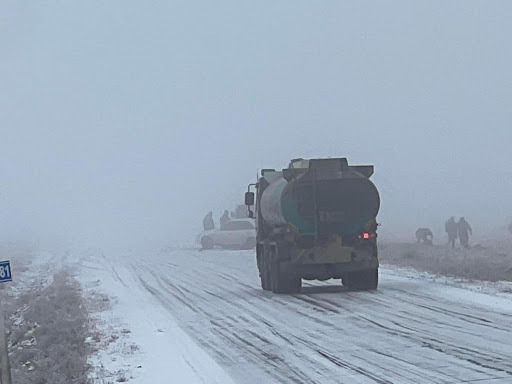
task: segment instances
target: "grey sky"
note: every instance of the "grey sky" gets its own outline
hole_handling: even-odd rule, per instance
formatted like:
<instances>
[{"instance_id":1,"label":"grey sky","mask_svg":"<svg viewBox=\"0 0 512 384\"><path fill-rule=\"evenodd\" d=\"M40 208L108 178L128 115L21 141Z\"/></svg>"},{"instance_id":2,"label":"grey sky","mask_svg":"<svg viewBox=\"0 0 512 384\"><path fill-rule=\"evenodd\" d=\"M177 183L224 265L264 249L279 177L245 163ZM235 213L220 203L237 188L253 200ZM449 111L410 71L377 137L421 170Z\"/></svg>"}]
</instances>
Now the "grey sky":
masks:
<instances>
[{"instance_id":1,"label":"grey sky","mask_svg":"<svg viewBox=\"0 0 512 384\"><path fill-rule=\"evenodd\" d=\"M131 240L190 243L200 226L204 213L212 208L218 217L224 207L231 208L261 167L284 167L290 158L314 156L347 156L352 163L373 163L376 167L375 181L382 195L381 221L383 234L412 232L419 226L429 226L438 231L447 215L465 215L481 233L502 225L512 211L510 204L512 172L510 149L512 138L512 53L510 44L512 3L508 1L393 1L246 1L216 2L164 1L155 2L113 1L32 2L8 1L0 2L0 82L1 177L0 192L1 231L8 235L24 231L45 235L55 233L73 238L120 243Z\"/></svg>"}]
</instances>

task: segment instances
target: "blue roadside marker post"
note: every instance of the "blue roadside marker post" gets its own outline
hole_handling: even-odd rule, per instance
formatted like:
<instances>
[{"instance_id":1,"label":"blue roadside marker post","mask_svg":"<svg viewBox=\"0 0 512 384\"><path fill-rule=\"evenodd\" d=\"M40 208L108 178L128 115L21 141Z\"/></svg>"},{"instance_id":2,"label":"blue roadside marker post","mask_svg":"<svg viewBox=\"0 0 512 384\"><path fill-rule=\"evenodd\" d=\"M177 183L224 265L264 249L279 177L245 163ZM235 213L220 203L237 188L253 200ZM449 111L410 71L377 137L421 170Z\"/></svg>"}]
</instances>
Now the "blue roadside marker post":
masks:
<instances>
[{"instance_id":1,"label":"blue roadside marker post","mask_svg":"<svg viewBox=\"0 0 512 384\"><path fill-rule=\"evenodd\" d=\"M10 261L0 261L0 282L8 282L12 281L12 277L11 270Z\"/></svg>"},{"instance_id":2,"label":"blue roadside marker post","mask_svg":"<svg viewBox=\"0 0 512 384\"><path fill-rule=\"evenodd\" d=\"M3 305L0 301L0 384L12 384L11 377L10 361L9 359L7 339L5 329L5 322L3 310ZM11 268L10 261L0 261L0 283L8 282L12 281L12 272Z\"/></svg>"}]
</instances>

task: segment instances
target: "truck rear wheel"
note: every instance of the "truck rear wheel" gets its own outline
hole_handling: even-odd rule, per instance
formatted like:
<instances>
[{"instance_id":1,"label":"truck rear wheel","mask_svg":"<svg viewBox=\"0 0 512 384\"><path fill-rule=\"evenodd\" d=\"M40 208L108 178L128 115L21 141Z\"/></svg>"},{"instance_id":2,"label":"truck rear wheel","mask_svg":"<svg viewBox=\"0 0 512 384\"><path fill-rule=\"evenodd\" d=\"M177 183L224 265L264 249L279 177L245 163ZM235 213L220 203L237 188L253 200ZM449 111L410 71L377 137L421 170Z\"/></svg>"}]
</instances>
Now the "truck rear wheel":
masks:
<instances>
[{"instance_id":1,"label":"truck rear wheel","mask_svg":"<svg viewBox=\"0 0 512 384\"><path fill-rule=\"evenodd\" d=\"M263 270L260 277L261 279L261 283L262 289L269 291L272 290L270 267L269 263L266 257L264 255L263 262Z\"/></svg>"},{"instance_id":2,"label":"truck rear wheel","mask_svg":"<svg viewBox=\"0 0 512 384\"><path fill-rule=\"evenodd\" d=\"M257 262L262 289L267 291L271 290L270 272L267 259L268 253L268 249L261 245L257 245L256 251L257 253Z\"/></svg>"},{"instance_id":3,"label":"truck rear wheel","mask_svg":"<svg viewBox=\"0 0 512 384\"><path fill-rule=\"evenodd\" d=\"M378 268L371 269L363 270L361 271L349 272L343 275L342 280L342 284L351 290L373 290L377 289L378 283Z\"/></svg>"},{"instance_id":4,"label":"truck rear wheel","mask_svg":"<svg viewBox=\"0 0 512 384\"><path fill-rule=\"evenodd\" d=\"M286 294L299 293L301 289L302 278L298 277L290 276L282 272L281 271L280 264L276 257L273 257L272 257L270 265L270 276L271 288L274 293L279 294ZM277 255L272 254L272 256L276 256Z\"/></svg>"}]
</instances>

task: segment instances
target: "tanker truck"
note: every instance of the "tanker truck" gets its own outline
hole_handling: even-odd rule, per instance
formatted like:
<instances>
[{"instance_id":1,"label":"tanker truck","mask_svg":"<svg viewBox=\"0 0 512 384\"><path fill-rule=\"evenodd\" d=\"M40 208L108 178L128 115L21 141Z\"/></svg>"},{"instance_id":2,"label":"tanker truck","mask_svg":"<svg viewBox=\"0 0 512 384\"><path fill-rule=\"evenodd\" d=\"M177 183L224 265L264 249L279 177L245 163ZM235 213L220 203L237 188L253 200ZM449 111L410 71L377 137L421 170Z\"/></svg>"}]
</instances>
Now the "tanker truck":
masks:
<instances>
[{"instance_id":1,"label":"tanker truck","mask_svg":"<svg viewBox=\"0 0 512 384\"><path fill-rule=\"evenodd\" d=\"M346 158L329 158L325 159L293 159L287 168L280 171L265 168L255 184L250 184L245 195L245 204L248 208L248 215L256 220L257 234L256 259L262 288L275 293L297 293L301 291L302 279L313 280L341 279L342 284L352 290L375 290L378 284L377 229L376 217L380 206L380 198L376 186L369 180L373 172L373 165L349 166Z\"/></svg>"}]
</instances>

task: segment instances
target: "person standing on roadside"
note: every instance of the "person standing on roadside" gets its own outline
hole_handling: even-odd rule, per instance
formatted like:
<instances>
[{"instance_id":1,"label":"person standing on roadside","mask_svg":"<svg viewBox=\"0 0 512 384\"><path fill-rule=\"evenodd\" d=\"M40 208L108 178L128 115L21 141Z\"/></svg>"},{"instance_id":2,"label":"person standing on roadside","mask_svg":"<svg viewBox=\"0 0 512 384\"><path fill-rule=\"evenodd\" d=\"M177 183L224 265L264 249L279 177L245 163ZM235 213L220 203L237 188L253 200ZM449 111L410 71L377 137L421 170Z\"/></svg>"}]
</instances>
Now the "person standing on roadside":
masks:
<instances>
[{"instance_id":1,"label":"person standing on roadside","mask_svg":"<svg viewBox=\"0 0 512 384\"><path fill-rule=\"evenodd\" d=\"M452 250L455 246L455 242L458 236L458 225L455 221L455 217L453 215L445 224L445 232L447 233L449 241L452 247Z\"/></svg>"},{"instance_id":2,"label":"person standing on roadside","mask_svg":"<svg viewBox=\"0 0 512 384\"><path fill-rule=\"evenodd\" d=\"M220 218L220 229L222 230L226 224L226 223L230 221L229 213L228 210L225 210L223 214Z\"/></svg>"},{"instance_id":3,"label":"person standing on roadside","mask_svg":"<svg viewBox=\"0 0 512 384\"><path fill-rule=\"evenodd\" d=\"M213 218L212 212L210 211L205 217L203 220L203 227L205 231L209 230L213 230L215 228L215 224Z\"/></svg>"},{"instance_id":4,"label":"person standing on roadside","mask_svg":"<svg viewBox=\"0 0 512 384\"><path fill-rule=\"evenodd\" d=\"M464 217L461 217L458 223L458 234L460 242L460 244L466 249L470 248L469 247L469 235L472 235L472 229L468 222L466 221Z\"/></svg>"}]
</instances>

